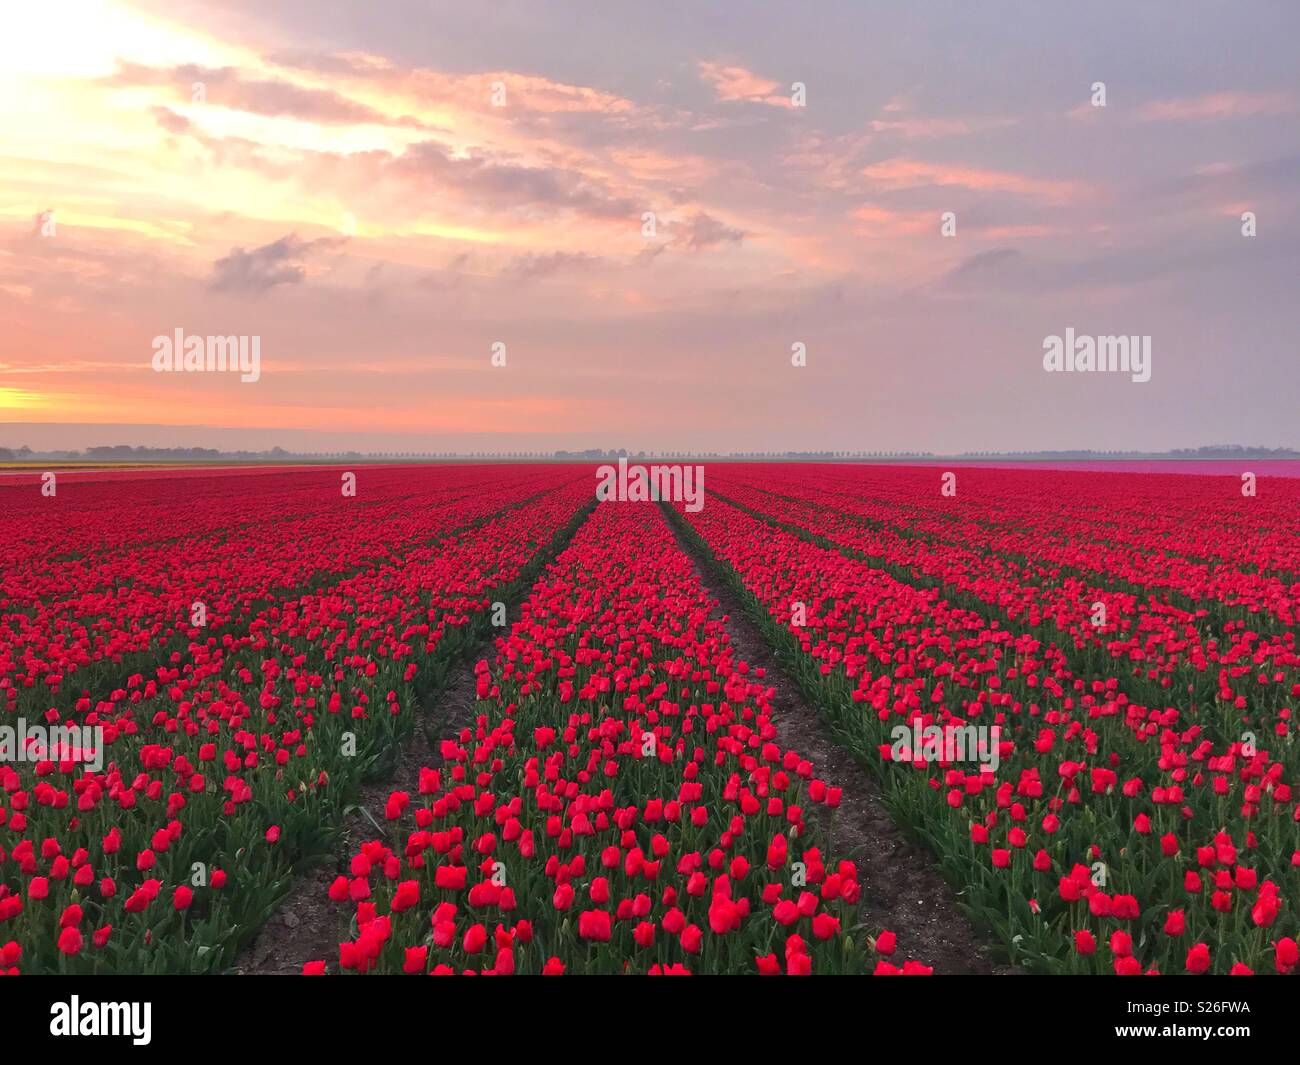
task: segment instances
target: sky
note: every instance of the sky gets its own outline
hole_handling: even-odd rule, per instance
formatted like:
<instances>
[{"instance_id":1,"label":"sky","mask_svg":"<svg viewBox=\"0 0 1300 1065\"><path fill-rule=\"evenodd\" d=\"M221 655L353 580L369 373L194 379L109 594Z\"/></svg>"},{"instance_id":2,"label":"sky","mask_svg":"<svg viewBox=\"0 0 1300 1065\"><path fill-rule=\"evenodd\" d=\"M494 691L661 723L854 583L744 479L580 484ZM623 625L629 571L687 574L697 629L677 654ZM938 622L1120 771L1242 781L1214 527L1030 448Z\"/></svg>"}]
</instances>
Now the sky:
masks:
<instances>
[{"instance_id":1,"label":"sky","mask_svg":"<svg viewBox=\"0 0 1300 1065\"><path fill-rule=\"evenodd\" d=\"M622 3L287 0L45 0L5 8L0 54L0 446L71 447L118 443L239 448L500 450L599 447L678 450L1155 450L1225 443L1299 447L1300 67L1294 61L1300 6L1288 1L1062 4L1031 2ZM1120 373L1046 372L1045 338L1074 335L1150 337L1150 381ZM155 338L181 335L257 338L258 374L155 370Z\"/></svg>"}]
</instances>

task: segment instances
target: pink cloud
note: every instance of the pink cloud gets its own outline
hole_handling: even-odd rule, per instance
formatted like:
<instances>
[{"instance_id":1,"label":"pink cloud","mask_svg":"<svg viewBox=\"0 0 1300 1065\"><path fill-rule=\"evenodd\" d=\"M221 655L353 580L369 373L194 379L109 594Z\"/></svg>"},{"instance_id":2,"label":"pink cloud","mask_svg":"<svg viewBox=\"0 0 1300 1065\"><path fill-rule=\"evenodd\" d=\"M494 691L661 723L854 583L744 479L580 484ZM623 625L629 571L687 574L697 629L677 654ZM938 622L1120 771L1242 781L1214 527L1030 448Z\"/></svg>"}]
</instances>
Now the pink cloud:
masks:
<instances>
[{"instance_id":1,"label":"pink cloud","mask_svg":"<svg viewBox=\"0 0 1300 1065\"><path fill-rule=\"evenodd\" d=\"M935 212L889 210L874 204L864 204L854 209L851 216L854 221L853 232L856 237L891 237L908 236L937 229L940 220Z\"/></svg>"},{"instance_id":2,"label":"pink cloud","mask_svg":"<svg viewBox=\"0 0 1300 1065\"><path fill-rule=\"evenodd\" d=\"M472 73L446 72L418 66L400 66L384 57L362 53L280 55L273 60L283 69L327 75L340 85L352 85L372 92L378 89L406 104L431 105L459 112L499 113L502 108L495 106L498 85L505 88L503 106L511 110L546 114L589 113L616 116L636 116L650 120L649 112L623 97L595 88L507 70Z\"/></svg>"},{"instance_id":3,"label":"pink cloud","mask_svg":"<svg viewBox=\"0 0 1300 1065\"><path fill-rule=\"evenodd\" d=\"M870 127L874 133L898 135L906 139L931 139L967 135L984 130L1014 125L1016 120L1009 118L971 119L922 117L918 116L893 120L872 120Z\"/></svg>"},{"instance_id":4,"label":"pink cloud","mask_svg":"<svg viewBox=\"0 0 1300 1065\"><path fill-rule=\"evenodd\" d=\"M699 64L699 73L703 80L713 87L717 99L728 102L756 102L779 107L792 107L792 102L788 95L779 94L782 87L778 82L761 76L741 66L701 60Z\"/></svg>"},{"instance_id":5,"label":"pink cloud","mask_svg":"<svg viewBox=\"0 0 1300 1065\"><path fill-rule=\"evenodd\" d=\"M960 165L935 163L903 157L897 157L862 168L862 174L876 182L881 189L890 191L929 186L958 187L980 192L1003 192L1059 203L1077 200L1086 192L1086 186L1079 182L1036 178L1014 172L992 170Z\"/></svg>"},{"instance_id":6,"label":"pink cloud","mask_svg":"<svg viewBox=\"0 0 1300 1065\"><path fill-rule=\"evenodd\" d=\"M1228 118L1292 115L1300 111L1300 103L1293 94L1280 92L1256 93L1229 90L1197 97L1172 98L1148 103L1139 109L1138 118L1142 121L1207 121Z\"/></svg>"}]
</instances>

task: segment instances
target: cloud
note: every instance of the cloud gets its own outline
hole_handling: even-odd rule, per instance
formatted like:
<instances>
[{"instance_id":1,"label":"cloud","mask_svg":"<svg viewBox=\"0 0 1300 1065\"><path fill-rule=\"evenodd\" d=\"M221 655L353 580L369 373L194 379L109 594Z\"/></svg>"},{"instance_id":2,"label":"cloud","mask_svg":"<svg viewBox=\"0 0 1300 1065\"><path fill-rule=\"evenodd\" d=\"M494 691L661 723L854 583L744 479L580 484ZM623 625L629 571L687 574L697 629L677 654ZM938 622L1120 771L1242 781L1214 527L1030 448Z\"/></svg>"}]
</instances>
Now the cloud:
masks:
<instances>
[{"instance_id":1,"label":"cloud","mask_svg":"<svg viewBox=\"0 0 1300 1065\"><path fill-rule=\"evenodd\" d=\"M250 251L237 247L214 263L210 287L214 291L238 293L259 294L279 285L300 283L307 274L302 261L314 253L340 245L347 238L323 238L305 242L292 233L284 237Z\"/></svg>"},{"instance_id":2,"label":"cloud","mask_svg":"<svg viewBox=\"0 0 1300 1065\"><path fill-rule=\"evenodd\" d=\"M860 205L852 211L851 216L855 223L853 230L855 235L865 237L896 237L911 236L931 230L938 231L939 217L934 211L898 211L868 203Z\"/></svg>"},{"instance_id":3,"label":"cloud","mask_svg":"<svg viewBox=\"0 0 1300 1065\"><path fill-rule=\"evenodd\" d=\"M745 237L744 231L729 225L710 215L702 212L694 215L684 222L673 226L673 245L680 243L691 251L700 251L732 244L740 243Z\"/></svg>"},{"instance_id":4,"label":"cloud","mask_svg":"<svg viewBox=\"0 0 1300 1065\"><path fill-rule=\"evenodd\" d=\"M177 135L193 132L193 124L188 118L164 106L155 106L152 111L160 127L170 133Z\"/></svg>"},{"instance_id":5,"label":"cloud","mask_svg":"<svg viewBox=\"0 0 1300 1065\"><path fill-rule=\"evenodd\" d=\"M600 257L582 253L557 252L542 254L527 254L515 257L502 272L501 276L510 280L523 281L537 280L550 277L562 272L591 269L603 261Z\"/></svg>"},{"instance_id":6,"label":"cloud","mask_svg":"<svg viewBox=\"0 0 1300 1065\"><path fill-rule=\"evenodd\" d=\"M466 280L467 275L474 263L474 256L468 252L462 252L453 256L445 266L437 270L425 273L415 279L414 284L419 288L434 291L448 291L460 288Z\"/></svg>"},{"instance_id":7,"label":"cloud","mask_svg":"<svg viewBox=\"0 0 1300 1065\"><path fill-rule=\"evenodd\" d=\"M716 98L725 102L756 102L778 107L792 108L792 101L789 95L778 93L783 88L778 82L761 76L741 66L711 61L702 61L697 65L701 78L713 88Z\"/></svg>"},{"instance_id":8,"label":"cloud","mask_svg":"<svg viewBox=\"0 0 1300 1065\"><path fill-rule=\"evenodd\" d=\"M1256 93L1230 90L1201 96L1174 98L1150 102L1138 109L1137 116L1140 121L1153 122L1198 122L1232 118L1264 116L1288 116L1300 113L1300 102L1293 94L1281 92Z\"/></svg>"},{"instance_id":9,"label":"cloud","mask_svg":"<svg viewBox=\"0 0 1300 1065\"><path fill-rule=\"evenodd\" d=\"M580 112L623 115L644 114L646 110L627 98L596 88L508 70L456 73L423 67L402 67L382 56L360 52L316 53L287 51L273 54L270 59L280 67L358 80L372 89L379 87L417 101L497 114L504 110L493 103L497 84L505 87L505 109L514 112L563 113Z\"/></svg>"},{"instance_id":10,"label":"cloud","mask_svg":"<svg viewBox=\"0 0 1300 1065\"><path fill-rule=\"evenodd\" d=\"M1018 120L1011 117L956 117L948 118L911 114L911 103L906 97L894 96L880 109L886 117L874 119L868 124L872 133L897 136L907 140L935 139L964 136L983 131L1015 125Z\"/></svg>"},{"instance_id":11,"label":"cloud","mask_svg":"<svg viewBox=\"0 0 1300 1065\"><path fill-rule=\"evenodd\" d=\"M189 64L168 68L156 68L119 60L117 70L104 81L108 84L121 87L154 86L174 87L181 98L192 101L200 86L204 103L268 117L288 117L319 124L377 124L428 128L416 119L405 115L389 115L332 90L303 86L281 79L249 77L234 67L215 68Z\"/></svg>"},{"instance_id":12,"label":"cloud","mask_svg":"<svg viewBox=\"0 0 1300 1065\"><path fill-rule=\"evenodd\" d=\"M1087 192L1087 185L1074 181L1036 178L1010 171L993 170L959 164L932 163L911 158L895 157L863 168L861 173L875 182L882 190L891 191L930 186L959 187L981 192L1000 192L1040 199L1055 203L1065 203L1079 199Z\"/></svg>"},{"instance_id":13,"label":"cloud","mask_svg":"<svg viewBox=\"0 0 1300 1065\"><path fill-rule=\"evenodd\" d=\"M1131 297L1137 286L1158 285L1167 290L1172 285L1193 285L1196 279L1240 275L1242 267L1259 265L1278 273L1287 268L1261 259L1260 253L1240 238L1226 245L1218 239L1191 236L1172 244L1161 242L1139 243L1100 250L1074 250L1065 257L1030 256L1010 247L991 248L968 257L942 275L937 287L958 290L998 291L1019 294L1031 299L1066 295L1074 307L1085 294L1109 291ZM1290 260L1289 252L1279 250L1279 258Z\"/></svg>"},{"instance_id":14,"label":"cloud","mask_svg":"<svg viewBox=\"0 0 1300 1065\"><path fill-rule=\"evenodd\" d=\"M534 167L479 154L454 156L442 145L434 141L424 141L411 147L386 167L399 175L443 187L452 187L490 206L566 209L601 218L639 218L639 208L633 201L615 194L596 180L580 172L556 167Z\"/></svg>"},{"instance_id":15,"label":"cloud","mask_svg":"<svg viewBox=\"0 0 1300 1065\"><path fill-rule=\"evenodd\" d=\"M1192 171L1145 186L1135 193L1149 209L1153 202L1166 201L1165 209L1202 211L1241 201L1287 205L1294 201L1294 190L1300 183L1300 156L1293 155L1241 164L1231 163L1204 164Z\"/></svg>"},{"instance_id":16,"label":"cloud","mask_svg":"<svg viewBox=\"0 0 1300 1065\"><path fill-rule=\"evenodd\" d=\"M1065 117L1073 121L1092 123L1096 121L1100 114L1104 112L1104 108L1093 105L1089 102L1084 102L1066 112Z\"/></svg>"},{"instance_id":17,"label":"cloud","mask_svg":"<svg viewBox=\"0 0 1300 1065\"><path fill-rule=\"evenodd\" d=\"M943 284L958 287L1018 279L1024 258L1018 250L1008 247L1000 247L979 252L964 259L944 275Z\"/></svg>"}]
</instances>

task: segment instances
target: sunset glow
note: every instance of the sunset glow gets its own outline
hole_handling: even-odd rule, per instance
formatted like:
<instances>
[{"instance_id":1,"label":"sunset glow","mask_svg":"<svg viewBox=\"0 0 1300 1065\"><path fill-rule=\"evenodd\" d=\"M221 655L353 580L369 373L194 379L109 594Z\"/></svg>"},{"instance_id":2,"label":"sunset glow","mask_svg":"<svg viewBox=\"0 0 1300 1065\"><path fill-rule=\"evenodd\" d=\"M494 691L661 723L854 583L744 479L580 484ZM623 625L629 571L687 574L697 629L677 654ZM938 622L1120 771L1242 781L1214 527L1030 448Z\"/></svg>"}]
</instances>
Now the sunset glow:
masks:
<instances>
[{"instance_id":1,"label":"sunset glow","mask_svg":"<svg viewBox=\"0 0 1300 1065\"><path fill-rule=\"evenodd\" d=\"M1047 13L1017 4L1021 44L972 24L959 52L914 29L905 5L835 9L831 39L792 40L773 17L689 34L610 8L585 16L586 32L623 63L567 48L564 21L536 11L477 35L455 7L380 5L360 23L341 5L54 0L13 9L0 51L0 387L6 421L67 424L67 446L132 441L132 426L171 425L176 445L201 442L209 428L239 429L253 448L283 441L446 446L461 432L500 446L976 448L1094 446L1100 430L1114 447L1293 442L1295 304L1281 295L1296 270L1300 94L1293 65L1257 19L1248 29L1259 50L1208 74L1192 46L1166 42L1162 68L1111 73L1106 44L1159 32L1115 14ZM1036 371L1042 337L1065 328L1151 333L1162 371L1141 394L1101 385L1065 392ZM148 372L149 339L180 327L197 334L262 336L266 370L255 386ZM1024 69L1028 56L1068 39L1081 49L1055 70ZM789 379L793 343L809 350L808 373ZM1090 106L1091 84L1111 77L1107 107ZM1250 413L1217 402L1225 394L1254 396ZM1242 241L1239 217L1257 215L1260 237ZM1009 96L993 68L1023 71ZM510 350L505 372L489 362L494 342ZM1235 34L1227 17L1194 33ZM24 443L20 424L0 444ZM850 50L832 37L873 42Z\"/></svg>"}]
</instances>

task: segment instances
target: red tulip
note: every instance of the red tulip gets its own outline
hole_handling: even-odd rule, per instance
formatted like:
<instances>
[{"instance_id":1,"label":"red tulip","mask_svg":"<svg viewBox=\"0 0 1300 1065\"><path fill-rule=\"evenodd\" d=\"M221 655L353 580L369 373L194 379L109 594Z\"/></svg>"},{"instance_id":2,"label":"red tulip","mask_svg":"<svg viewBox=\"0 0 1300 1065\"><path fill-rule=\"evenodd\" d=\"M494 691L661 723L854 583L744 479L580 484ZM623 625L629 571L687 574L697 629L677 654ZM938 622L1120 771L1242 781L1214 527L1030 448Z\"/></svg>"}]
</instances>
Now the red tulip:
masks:
<instances>
[{"instance_id":1,"label":"red tulip","mask_svg":"<svg viewBox=\"0 0 1300 1065\"><path fill-rule=\"evenodd\" d=\"M586 910L579 913L578 933L581 938L599 942L607 942L611 937L611 918L609 912L602 910Z\"/></svg>"},{"instance_id":2,"label":"red tulip","mask_svg":"<svg viewBox=\"0 0 1300 1065\"><path fill-rule=\"evenodd\" d=\"M81 951L83 944L83 938L81 932L75 927L64 927L58 938L58 948L64 955L75 955Z\"/></svg>"}]
</instances>

